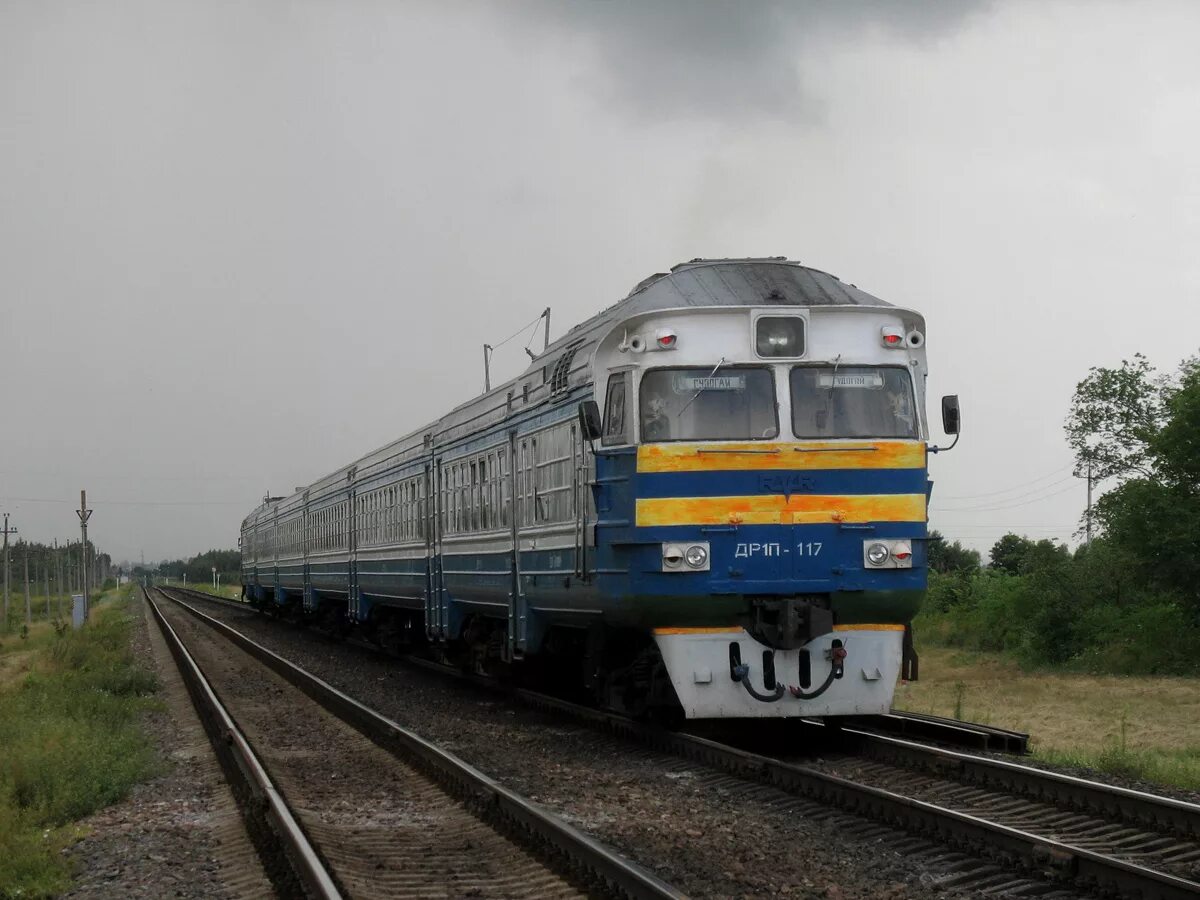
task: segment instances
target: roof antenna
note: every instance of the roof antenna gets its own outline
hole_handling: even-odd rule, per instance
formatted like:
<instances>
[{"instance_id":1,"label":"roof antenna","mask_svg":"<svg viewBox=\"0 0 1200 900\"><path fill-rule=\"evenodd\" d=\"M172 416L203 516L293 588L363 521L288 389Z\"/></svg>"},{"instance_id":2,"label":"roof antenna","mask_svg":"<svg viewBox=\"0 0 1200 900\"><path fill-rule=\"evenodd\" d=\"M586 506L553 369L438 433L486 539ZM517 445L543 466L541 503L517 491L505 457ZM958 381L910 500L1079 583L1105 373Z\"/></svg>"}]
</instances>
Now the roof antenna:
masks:
<instances>
[{"instance_id":1,"label":"roof antenna","mask_svg":"<svg viewBox=\"0 0 1200 900\"><path fill-rule=\"evenodd\" d=\"M543 314L545 321L544 344L544 351L548 348L549 344L550 324L551 309L549 306L544 310Z\"/></svg>"}]
</instances>

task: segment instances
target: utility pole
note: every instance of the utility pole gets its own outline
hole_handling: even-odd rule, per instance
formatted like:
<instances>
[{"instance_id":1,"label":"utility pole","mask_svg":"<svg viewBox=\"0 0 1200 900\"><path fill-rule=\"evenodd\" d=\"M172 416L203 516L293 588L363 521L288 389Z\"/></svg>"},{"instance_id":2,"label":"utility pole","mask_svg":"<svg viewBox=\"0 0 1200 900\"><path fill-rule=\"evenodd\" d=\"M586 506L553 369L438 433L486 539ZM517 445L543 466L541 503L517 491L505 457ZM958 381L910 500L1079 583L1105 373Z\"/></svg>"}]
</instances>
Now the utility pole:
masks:
<instances>
[{"instance_id":1,"label":"utility pole","mask_svg":"<svg viewBox=\"0 0 1200 900\"><path fill-rule=\"evenodd\" d=\"M1089 460L1087 472L1087 502L1086 525L1086 545L1089 549L1092 541L1093 524L1092 490L1093 486L1092 465Z\"/></svg>"},{"instance_id":2,"label":"utility pole","mask_svg":"<svg viewBox=\"0 0 1200 900\"><path fill-rule=\"evenodd\" d=\"M9 534L17 534L17 529L9 527L9 513L4 513L3 542L4 588L4 618L1 629L7 631L10 605L9 600L10 595L9 586Z\"/></svg>"},{"instance_id":3,"label":"utility pole","mask_svg":"<svg viewBox=\"0 0 1200 900\"><path fill-rule=\"evenodd\" d=\"M42 558L43 560L43 568L45 595L46 618L49 622L51 618L50 570L50 552L48 547L43 550Z\"/></svg>"},{"instance_id":4,"label":"utility pole","mask_svg":"<svg viewBox=\"0 0 1200 900\"><path fill-rule=\"evenodd\" d=\"M60 620L63 615L63 596L66 590L64 579L64 575L62 555L57 544L57 539L55 539L54 546L54 553L56 564L56 571L57 579L56 583L58 590L58 613Z\"/></svg>"},{"instance_id":5,"label":"utility pole","mask_svg":"<svg viewBox=\"0 0 1200 900\"><path fill-rule=\"evenodd\" d=\"M87 620L90 599L88 589L87 552L87 524L92 512L86 505L86 490L81 490L81 505L77 513L81 526L81 568L82 590L84 606L84 619Z\"/></svg>"},{"instance_id":6,"label":"utility pole","mask_svg":"<svg viewBox=\"0 0 1200 900\"><path fill-rule=\"evenodd\" d=\"M23 546L24 582L25 604L25 621L28 628L32 623L32 615L29 570L29 544L26 542Z\"/></svg>"}]
</instances>

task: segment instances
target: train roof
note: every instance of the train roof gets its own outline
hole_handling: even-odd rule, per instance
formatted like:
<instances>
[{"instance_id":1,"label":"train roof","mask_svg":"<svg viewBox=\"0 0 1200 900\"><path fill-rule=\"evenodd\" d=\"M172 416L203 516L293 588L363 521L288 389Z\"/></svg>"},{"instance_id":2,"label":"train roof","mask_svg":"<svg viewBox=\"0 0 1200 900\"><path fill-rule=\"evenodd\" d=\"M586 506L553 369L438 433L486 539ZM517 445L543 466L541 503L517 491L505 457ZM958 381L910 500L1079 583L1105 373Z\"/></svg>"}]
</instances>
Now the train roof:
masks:
<instances>
[{"instance_id":1,"label":"train roof","mask_svg":"<svg viewBox=\"0 0 1200 900\"><path fill-rule=\"evenodd\" d=\"M760 258L696 259L676 265L668 272L654 274L638 283L625 298L593 317L573 327L567 334L548 349L569 341L576 333L588 330L605 321L614 321L657 309L716 306L768 306L773 305L803 307L852 306L892 307L892 305L830 274L782 257Z\"/></svg>"},{"instance_id":2,"label":"train roof","mask_svg":"<svg viewBox=\"0 0 1200 900\"><path fill-rule=\"evenodd\" d=\"M804 307L849 305L854 306L892 306L884 301L827 273L781 257L737 259L696 259L673 266L669 273L658 273L640 282L618 307L628 304L642 307L638 312L662 306L694 306L782 305Z\"/></svg>"},{"instance_id":3,"label":"train roof","mask_svg":"<svg viewBox=\"0 0 1200 900\"><path fill-rule=\"evenodd\" d=\"M422 453L425 435L434 434L435 439L456 438L504 413L506 395L528 383L537 402L547 401L555 388L546 380L561 358L565 364L562 387L573 387L590 379L591 359L600 341L622 321L651 311L694 307L778 306L804 308L845 306L894 308L890 304L828 273L782 257L755 258L693 259L642 280L621 300L568 330L531 361L530 366L519 376L494 387L491 392L471 398L432 422L297 491L323 492L346 482L358 469ZM271 498L246 517L251 519L285 498Z\"/></svg>"}]
</instances>

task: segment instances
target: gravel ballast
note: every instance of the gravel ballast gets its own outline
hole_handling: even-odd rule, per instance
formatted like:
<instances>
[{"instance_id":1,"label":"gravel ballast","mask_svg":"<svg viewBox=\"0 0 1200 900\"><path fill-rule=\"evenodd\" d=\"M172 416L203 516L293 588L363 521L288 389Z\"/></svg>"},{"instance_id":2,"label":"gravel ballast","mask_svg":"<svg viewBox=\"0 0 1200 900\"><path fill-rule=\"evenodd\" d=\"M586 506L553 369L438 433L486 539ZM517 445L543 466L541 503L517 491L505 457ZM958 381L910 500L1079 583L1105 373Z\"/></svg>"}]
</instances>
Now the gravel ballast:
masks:
<instances>
[{"instance_id":1,"label":"gravel ballast","mask_svg":"<svg viewBox=\"0 0 1200 900\"><path fill-rule=\"evenodd\" d=\"M982 894L953 887L964 869L976 868L979 861L878 824L833 810L760 784L733 777L512 703L480 690L404 664L355 645L334 642L320 634L225 605L196 601L198 606L376 710L460 756L514 790L542 804L691 895L699 897L763 897L786 896L853 898L966 897Z\"/></svg>"}]
</instances>

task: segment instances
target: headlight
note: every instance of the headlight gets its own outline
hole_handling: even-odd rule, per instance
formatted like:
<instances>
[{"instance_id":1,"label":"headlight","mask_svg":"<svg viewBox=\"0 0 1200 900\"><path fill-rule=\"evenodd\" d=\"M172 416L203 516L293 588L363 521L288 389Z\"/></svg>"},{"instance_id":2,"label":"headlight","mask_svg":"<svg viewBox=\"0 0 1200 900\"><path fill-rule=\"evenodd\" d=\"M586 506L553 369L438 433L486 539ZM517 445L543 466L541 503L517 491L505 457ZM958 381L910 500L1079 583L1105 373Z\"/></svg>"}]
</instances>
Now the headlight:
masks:
<instances>
[{"instance_id":1,"label":"headlight","mask_svg":"<svg viewBox=\"0 0 1200 900\"><path fill-rule=\"evenodd\" d=\"M755 343L757 355L764 358L796 358L804 355L804 319L793 316L764 316L757 319L756 328Z\"/></svg>"},{"instance_id":2,"label":"headlight","mask_svg":"<svg viewBox=\"0 0 1200 900\"><path fill-rule=\"evenodd\" d=\"M662 571L667 572L694 571L708 571L710 567L710 550L708 542L698 542L694 543L663 543L662 548Z\"/></svg>"},{"instance_id":3,"label":"headlight","mask_svg":"<svg viewBox=\"0 0 1200 900\"><path fill-rule=\"evenodd\" d=\"M913 547L911 539L891 539L886 538L863 541L863 559L864 567L870 569L913 569Z\"/></svg>"}]
</instances>

